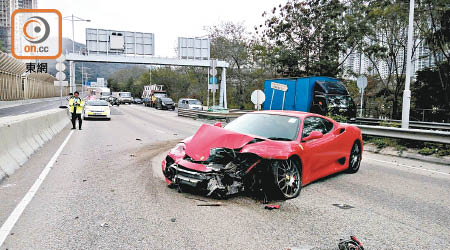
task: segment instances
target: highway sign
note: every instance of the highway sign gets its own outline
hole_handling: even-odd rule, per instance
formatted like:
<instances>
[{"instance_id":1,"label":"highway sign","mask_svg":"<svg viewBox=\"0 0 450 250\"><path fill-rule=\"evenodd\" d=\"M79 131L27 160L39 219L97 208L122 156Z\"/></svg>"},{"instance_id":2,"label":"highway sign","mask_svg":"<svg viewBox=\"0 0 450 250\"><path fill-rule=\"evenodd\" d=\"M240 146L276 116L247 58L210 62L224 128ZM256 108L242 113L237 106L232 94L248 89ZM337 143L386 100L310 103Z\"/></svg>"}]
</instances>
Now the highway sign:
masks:
<instances>
[{"instance_id":1,"label":"highway sign","mask_svg":"<svg viewBox=\"0 0 450 250\"><path fill-rule=\"evenodd\" d=\"M54 86L61 86L67 87L68 85L68 81L54 81ZM60 84L61 82L61 85Z\"/></svg>"},{"instance_id":2,"label":"highway sign","mask_svg":"<svg viewBox=\"0 0 450 250\"><path fill-rule=\"evenodd\" d=\"M367 79L366 77L361 75L361 77L360 75L357 79L357 85L359 89L365 89L367 86Z\"/></svg>"},{"instance_id":3,"label":"highway sign","mask_svg":"<svg viewBox=\"0 0 450 250\"><path fill-rule=\"evenodd\" d=\"M215 68L211 68L210 71L209 71L212 76L216 76L217 74L217 69Z\"/></svg>"},{"instance_id":4,"label":"highway sign","mask_svg":"<svg viewBox=\"0 0 450 250\"><path fill-rule=\"evenodd\" d=\"M61 81L65 80L66 76L63 72L57 72L56 75L56 79L60 81Z\"/></svg>"},{"instance_id":5,"label":"highway sign","mask_svg":"<svg viewBox=\"0 0 450 250\"><path fill-rule=\"evenodd\" d=\"M210 77L210 79L209 83L212 84L218 84L218 80L217 77Z\"/></svg>"},{"instance_id":6,"label":"highway sign","mask_svg":"<svg viewBox=\"0 0 450 250\"><path fill-rule=\"evenodd\" d=\"M178 47L177 54L179 58L184 59L193 59L208 60L210 57L210 42L208 38L194 38L178 37Z\"/></svg>"},{"instance_id":7,"label":"highway sign","mask_svg":"<svg viewBox=\"0 0 450 250\"><path fill-rule=\"evenodd\" d=\"M288 89L288 85L277 83L275 82L271 82L271 88L274 89L280 90L286 92Z\"/></svg>"},{"instance_id":8,"label":"highway sign","mask_svg":"<svg viewBox=\"0 0 450 250\"><path fill-rule=\"evenodd\" d=\"M265 100L265 95L263 91L259 90L256 90L252 92L251 96L251 100L253 103L253 104L257 105L262 104Z\"/></svg>"},{"instance_id":9,"label":"highway sign","mask_svg":"<svg viewBox=\"0 0 450 250\"><path fill-rule=\"evenodd\" d=\"M107 54L112 52L122 54L147 55L155 55L154 37L154 33L148 33L125 31L110 30L102 29L86 28L86 48L89 53L94 52L101 54Z\"/></svg>"},{"instance_id":10,"label":"highway sign","mask_svg":"<svg viewBox=\"0 0 450 250\"><path fill-rule=\"evenodd\" d=\"M66 68L65 64L61 62L58 62L56 65L56 69L59 71L64 71Z\"/></svg>"}]
</instances>

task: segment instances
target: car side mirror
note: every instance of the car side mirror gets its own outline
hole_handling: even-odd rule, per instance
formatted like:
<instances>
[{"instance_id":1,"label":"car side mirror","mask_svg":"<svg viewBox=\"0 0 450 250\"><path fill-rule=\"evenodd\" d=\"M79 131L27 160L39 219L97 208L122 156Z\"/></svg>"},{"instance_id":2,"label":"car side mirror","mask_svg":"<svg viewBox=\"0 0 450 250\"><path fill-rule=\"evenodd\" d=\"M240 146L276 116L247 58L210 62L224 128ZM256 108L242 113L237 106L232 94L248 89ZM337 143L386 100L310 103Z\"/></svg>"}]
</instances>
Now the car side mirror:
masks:
<instances>
[{"instance_id":1,"label":"car side mirror","mask_svg":"<svg viewBox=\"0 0 450 250\"><path fill-rule=\"evenodd\" d=\"M222 128L220 127L222 127L222 123L221 122L218 122L214 123L214 126Z\"/></svg>"},{"instance_id":2,"label":"car side mirror","mask_svg":"<svg viewBox=\"0 0 450 250\"><path fill-rule=\"evenodd\" d=\"M310 140L322 138L323 136L322 132L318 131L312 131L309 136L308 136L304 138L303 139L304 142L310 141Z\"/></svg>"}]
</instances>

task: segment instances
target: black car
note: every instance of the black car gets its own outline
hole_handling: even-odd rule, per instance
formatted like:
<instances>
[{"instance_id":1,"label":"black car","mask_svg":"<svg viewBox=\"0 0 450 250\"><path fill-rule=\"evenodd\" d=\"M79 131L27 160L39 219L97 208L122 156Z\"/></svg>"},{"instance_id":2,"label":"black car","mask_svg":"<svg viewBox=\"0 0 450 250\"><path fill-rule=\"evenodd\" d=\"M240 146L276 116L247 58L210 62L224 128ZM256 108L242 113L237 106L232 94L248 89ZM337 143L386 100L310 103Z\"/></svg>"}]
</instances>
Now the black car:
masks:
<instances>
[{"instance_id":1,"label":"black car","mask_svg":"<svg viewBox=\"0 0 450 250\"><path fill-rule=\"evenodd\" d=\"M114 97L112 96L108 98L108 102L113 106L115 105L119 106L120 104L120 103L117 97Z\"/></svg>"},{"instance_id":2,"label":"black car","mask_svg":"<svg viewBox=\"0 0 450 250\"><path fill-rule=\"evenodd\" d=\"M167 97L163 97L161 98L157 98L156 103L156 107L157 109L161 109L174 110L175 109L175 105L172 99Z\"/></svg>"},{"instance_id":3,"label":"black car","mask_svg":"<svg viewBox=\"0 0 450 250\"><path fill-rule=\"evenodd\" d=\"M134 98L133 101L134 104L143 104L143 100L139 98Z\"/></svg>"}]
</instances>

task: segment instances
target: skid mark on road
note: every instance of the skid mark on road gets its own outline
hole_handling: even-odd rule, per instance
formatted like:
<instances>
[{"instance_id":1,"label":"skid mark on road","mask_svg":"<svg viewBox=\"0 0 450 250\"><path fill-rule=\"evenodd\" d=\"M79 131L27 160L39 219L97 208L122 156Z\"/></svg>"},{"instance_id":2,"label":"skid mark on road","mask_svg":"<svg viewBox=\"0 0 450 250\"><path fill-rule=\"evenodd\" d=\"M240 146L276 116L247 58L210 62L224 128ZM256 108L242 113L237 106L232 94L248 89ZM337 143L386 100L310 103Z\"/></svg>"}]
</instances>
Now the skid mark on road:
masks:
<instances>
[{"instance_id":1,"label":"skid mark on road","mask_svg":"<svg viewBox=\"0 0 450 250\"><path fill-rule=\"evenodd\" d=\"M432 170L424 168L411 166L405 164L401 164L401 163L387 161L375 159L373 158L364 158L371 161L374 161L388 164L402 167L407 168L419 170L429 172L443 175L450 176L450 174L448 173L438 171L434 170Z\"/></svg>"}]
</instances>

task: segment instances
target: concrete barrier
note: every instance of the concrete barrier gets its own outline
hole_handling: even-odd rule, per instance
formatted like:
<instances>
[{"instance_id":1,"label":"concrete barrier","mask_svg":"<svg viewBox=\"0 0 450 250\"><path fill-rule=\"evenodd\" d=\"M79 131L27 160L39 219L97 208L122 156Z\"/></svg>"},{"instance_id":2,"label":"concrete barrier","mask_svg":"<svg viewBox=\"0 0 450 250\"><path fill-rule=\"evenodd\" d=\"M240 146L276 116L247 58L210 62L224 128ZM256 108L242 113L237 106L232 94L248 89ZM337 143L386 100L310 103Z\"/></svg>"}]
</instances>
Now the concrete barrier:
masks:
<instances>
[{"instance_id":1,"label":"concrete barrier","mask_svg":"<svg viewBox=\"0 0 450 250\"><path fill-rule=\"evenodd\" d=\"M67 119L67 111L62 109L53 109L34 113L8 117L0 118L0 181L5 177L13 173L29 159L31 155L35 152L54 136L62 130L69 123L69 119Z\"/></svg>"}]
</instances>

